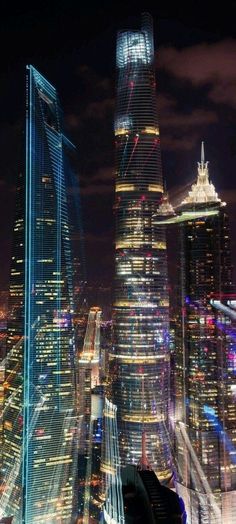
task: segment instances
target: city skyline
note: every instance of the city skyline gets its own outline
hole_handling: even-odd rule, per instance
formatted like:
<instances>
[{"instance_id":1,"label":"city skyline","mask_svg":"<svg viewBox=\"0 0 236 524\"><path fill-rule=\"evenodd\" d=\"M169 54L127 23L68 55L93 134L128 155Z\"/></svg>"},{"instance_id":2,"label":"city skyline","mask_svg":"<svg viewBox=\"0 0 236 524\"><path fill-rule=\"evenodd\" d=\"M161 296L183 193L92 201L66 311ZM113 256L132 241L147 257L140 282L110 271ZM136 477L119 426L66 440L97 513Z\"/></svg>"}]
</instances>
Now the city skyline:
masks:
<instances>
[{"instance_id":1,"label":"city skyline","mask_svg":"<svg viewBox=\"0 0 236 524\"><path fill-rule=\"evenodd\" d=\"M154 6L139 7L131 0L127 10L120 9L112 22L110 9L99 27L105 5L95 7L90 27L86 33L87 7L73 11L61 1L57 14L43 2L41 8L19 7L12 22L5 11L7 23L19 34L19 19L27 31L15 54L9 50L9 69L3 60L3 90L11 104L0 109L0 171L2 166L0 213L5 218L0 236L1 291L0 432L0 522L13 518L13 524L92 524L140 522L139 510L153 524L160 513L167 524L172 513L184 524L232 524L236 510L236 413L235 409L236 367L236 301L234 269L236 213L235 163L236 75L234 71L236 43L231 23L227 31L224 16L219 31L214 33L207 8L205 20L199 14L199 25L191 12L172 17L161 5L161 31L158 27L158 13ZM84 26L75 44L73 13L84 15ZM27 55L26 80L25 93L21 83L23 62ZM45 19L44 36L41 47L37 32ZM35 47L27 43L35 28ZM54 13L55 25L49 26ZM17 64L20 49L24 52ZM186 30L186 20L192 21Z\"/></svg>"},{"instance_id":2,"label":"city skyline","mask_svg":"<svg viewBox=\"0 0 236 524\"><path fill-rule=\"evenodd\" d=\"M129 2L127 6L122 5L113 18L110 6L104 4L106 19L102 17L102 7L94 6L94 15L91 19L86 7L76 8L68 3L67 9L62 0L61 11L65 17L63 28L60 16L51 21L54 9L41 4L39 12L32 7L19 8L14 17L5 11L1 19L2 31L6 41L10 41L15 30L19 32L18 45L3 57L1 72L0 146L2 151L0 162L1 172L0 217L5 224L0 233L1 245L5 246L0 255L0 261L3 268L0 277L0 286L6 290L8 284L11 243L10 233L13 222L18 153L24 112L23 101L24 63L34 63L58 88L66 116L66 125L73 142L78 146L79 158L77 170L80 176L88 271L88 281L108 287L112 276L113 260L112 238L113 232L113 215L112 210L114 185L112 124L114 104L115 35L120 27L130 27L136 23L134 15L143 9L137 3ZM180 176L183 180L186 193L194 178L193 165L198 159L199 143L204 140L215 181L223 199L229 202L230 214L235 227L235 209L234 174L236 158L233 119L235 112L233 89L234 82L235 36L232 23L234 8L229 6L227 22L215 7L214 16L218 21L217 27L212 19L210 9L204 5L204 18L200 3L191 13L192 2L185 5L177 13L154 3L147 6L154 18L155 26L156 68L157 66L162 159L165 177L172 196L179 197ZM194 67L181 71L178 50L182 50L183 61L196 64L196 74L200 79L200 83L195 82ZM220 98L214 102L214 87L216 96L223 92L228 93L228 100ZM104 252L100 265L95 263L95 254L99 251ZM68 24L75 24L76 17L81 31L73 32ZM45 27L45 40L40 38L40 23ZM16 84L20 86L16 97L13 90ZM212 68L208 76L206 69L210 61ZM176 70L172 65L171 58L176 60ZM10 155L12 146L17 155ZM234 241L232 248L235 257L236 249ZM64 39L58 36L63 29ZM172 141L177 134L178 143ZM101 25L93 23L100 19ZM45 45L50 38L50 45ZM31 46L27 45L30 38Z\"/></svg>"}]
</instances>

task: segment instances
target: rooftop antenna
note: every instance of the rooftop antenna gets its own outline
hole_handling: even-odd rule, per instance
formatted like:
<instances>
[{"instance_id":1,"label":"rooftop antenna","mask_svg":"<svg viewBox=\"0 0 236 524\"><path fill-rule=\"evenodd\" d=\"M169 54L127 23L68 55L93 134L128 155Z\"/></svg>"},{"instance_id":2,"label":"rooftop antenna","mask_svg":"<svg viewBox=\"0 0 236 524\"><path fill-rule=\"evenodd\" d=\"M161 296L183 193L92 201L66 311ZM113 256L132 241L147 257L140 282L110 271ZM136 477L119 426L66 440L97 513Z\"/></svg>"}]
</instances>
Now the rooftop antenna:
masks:
<instances>
[{"instance_id":1,"label":"rooftop antenna","mask_svg":"<svg viewBox=\"0 0 236 524\"><path fill-rule=\"evenodd\" d=\"M204 141L202 141L201 146L201 163L204 164L205 162L205 156L204 145Z\"/></svg>"},{"instance_id":2,"label":"rooftop antenna","mask_svg":"<svg viewBox=\"0 0 236 524\"><path fill-rule=\"evenodd\" d=\"M198 162L198 167L199 175L204 175L205 178L206 176L208 181L208 165L209 161L205 162L205 154L204 141L202 141L201 144L201 162Z\"/></svg>"}]
</instances>

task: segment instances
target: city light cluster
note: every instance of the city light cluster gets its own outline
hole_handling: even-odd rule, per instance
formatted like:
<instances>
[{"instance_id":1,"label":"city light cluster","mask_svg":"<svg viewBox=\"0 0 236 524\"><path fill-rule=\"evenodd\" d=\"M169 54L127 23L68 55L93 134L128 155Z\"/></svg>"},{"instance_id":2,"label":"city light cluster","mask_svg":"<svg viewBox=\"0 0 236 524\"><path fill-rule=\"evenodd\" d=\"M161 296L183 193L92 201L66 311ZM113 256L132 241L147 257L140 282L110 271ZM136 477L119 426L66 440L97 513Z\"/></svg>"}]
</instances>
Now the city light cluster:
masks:
<instances>
[{"instance_id":1,"label":"city light cluster","mask_svg":"<svg viewBox=\"0 0 236 524\"><path fill-rule=\"evenodd\" d=\"M162 174L159 126L157 108L152 17L144 12L140 28L120 31L117 37L116 65L117 69L116 106L114 122L115 161L114 213L115 217L113 303L111 319L103 318L103 309L88 297L82 274L83 260L75 255L76 221L80 214L78 202L72 202L74 167L75 147L65 135L63 117L56 89L30 64L26 70L26 111L23 160L18 179L8 309L0 308L0 320L4 323L7 316L7 328L0 333L1 344L6 342L6 350L0 363L0 524L120 524L142 522L179 522L191 524L234 524L236 512L236 298L233 288L229 223L226 204L218 195L210 176L203 143L195 181L181 203L175 209L169 200Z\"/></svg>"}]
</instances>

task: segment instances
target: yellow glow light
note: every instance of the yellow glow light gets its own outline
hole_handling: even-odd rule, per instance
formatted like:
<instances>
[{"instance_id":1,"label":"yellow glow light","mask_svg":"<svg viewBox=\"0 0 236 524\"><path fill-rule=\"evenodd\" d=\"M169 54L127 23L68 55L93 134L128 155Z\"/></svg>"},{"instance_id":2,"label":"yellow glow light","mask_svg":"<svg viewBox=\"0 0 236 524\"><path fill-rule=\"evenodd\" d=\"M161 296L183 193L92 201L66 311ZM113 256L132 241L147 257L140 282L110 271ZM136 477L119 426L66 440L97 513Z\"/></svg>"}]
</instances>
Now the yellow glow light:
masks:
<instances>
[{"instance_id":1,"label":"yellow glow light","mask_svg":"<svg viewBox=\"0 0 236 524\"><path fill-rule=\"evenodd\" d=\"M135 186L132 184L126 184L122 183L122 184L117 183L115 189L116 192L127 191L133 191L135 190Z\"/></svg>"},{"instance_id":2,"label":"yellow glow light","mask_svg":"<svg viewBox=\"0 0 236 524\"><path fill-rule=\"evenodd\" d=\"M153 126L148 126L150 127L146 127L140 132L143 134L154 134L159 136L159 130L158 128Z\"/></svg>"}]
</instances>

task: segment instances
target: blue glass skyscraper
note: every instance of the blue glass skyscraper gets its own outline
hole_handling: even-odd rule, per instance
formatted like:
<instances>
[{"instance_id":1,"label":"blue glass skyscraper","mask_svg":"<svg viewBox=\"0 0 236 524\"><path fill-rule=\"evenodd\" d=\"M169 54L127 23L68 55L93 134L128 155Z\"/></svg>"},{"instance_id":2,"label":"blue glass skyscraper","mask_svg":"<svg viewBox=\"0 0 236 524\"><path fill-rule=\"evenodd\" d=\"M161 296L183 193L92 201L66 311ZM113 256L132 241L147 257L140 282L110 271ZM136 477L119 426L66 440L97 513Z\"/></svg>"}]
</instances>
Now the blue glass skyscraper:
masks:
<instances>
[{"instance_id":1,"label":"blue glass skyscraper","mask_svg":"<svg viewBox=\"0 0 236 524\"><path fill-rule=\"evenodd\" d=\"M63 119L56 90L33 66L27 66L26 128L25 143L26 154L24 169L20 176L14 232L13 251L10 286L10 317L8 331L5 389L3 464L3 493L0 497L2 515L13 515L15 524L54 523L58 522L70 524L74 521L74 482L76 477L77 459L75 446L76 430L73 328L71 318L73 310L72 261L66 188L68 171L67 152L74 147L63 134Z\"/></svg>"}]
</instances>

